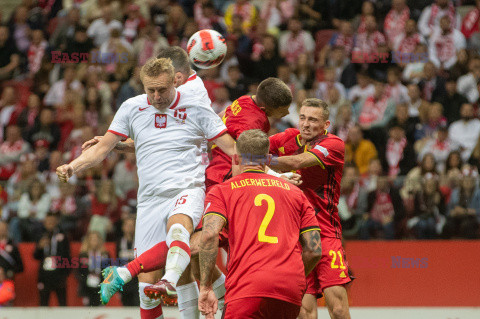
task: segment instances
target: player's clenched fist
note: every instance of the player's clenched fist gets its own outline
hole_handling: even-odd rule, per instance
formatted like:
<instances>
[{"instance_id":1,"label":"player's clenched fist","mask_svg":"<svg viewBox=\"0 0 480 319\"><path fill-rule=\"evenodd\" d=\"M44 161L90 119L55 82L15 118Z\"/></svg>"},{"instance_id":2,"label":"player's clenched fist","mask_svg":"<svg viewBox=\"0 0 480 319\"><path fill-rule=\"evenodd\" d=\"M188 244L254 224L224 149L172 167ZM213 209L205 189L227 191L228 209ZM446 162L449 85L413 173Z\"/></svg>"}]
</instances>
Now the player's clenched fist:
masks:
<instances>
[{"instance_id":1,"label":"player's clenched fist","mask_svg":"<svg viewBox=\"0 0 480 319\"><path fill-rule=\"evenodd\" d=\"M59 178L62 182L67 182L69 178L73 175L74 171L74 169L70 164L67 164L60 166L56 169L56 173Z\"/></svg>"}]
</instances>

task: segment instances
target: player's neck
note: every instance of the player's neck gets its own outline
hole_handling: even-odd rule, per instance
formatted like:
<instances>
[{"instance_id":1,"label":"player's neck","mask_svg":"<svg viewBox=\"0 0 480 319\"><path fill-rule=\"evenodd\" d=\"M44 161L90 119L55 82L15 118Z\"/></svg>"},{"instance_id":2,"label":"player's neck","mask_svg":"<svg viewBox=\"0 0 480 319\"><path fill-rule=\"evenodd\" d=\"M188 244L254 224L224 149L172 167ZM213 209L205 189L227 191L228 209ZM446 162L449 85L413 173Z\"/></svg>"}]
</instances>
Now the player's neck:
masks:
<instances>
[{"instance_id":1,"label":"player's neck","mask_svg":"<svg viewBox=\"0 0 480 319\"><path fill-rule=\"evenodd\" d=\"M244 165L246 166L242 166L242 173L244 173L248 171L265 171L265 167L262 165Z\"/></svg>"}]
</instances>

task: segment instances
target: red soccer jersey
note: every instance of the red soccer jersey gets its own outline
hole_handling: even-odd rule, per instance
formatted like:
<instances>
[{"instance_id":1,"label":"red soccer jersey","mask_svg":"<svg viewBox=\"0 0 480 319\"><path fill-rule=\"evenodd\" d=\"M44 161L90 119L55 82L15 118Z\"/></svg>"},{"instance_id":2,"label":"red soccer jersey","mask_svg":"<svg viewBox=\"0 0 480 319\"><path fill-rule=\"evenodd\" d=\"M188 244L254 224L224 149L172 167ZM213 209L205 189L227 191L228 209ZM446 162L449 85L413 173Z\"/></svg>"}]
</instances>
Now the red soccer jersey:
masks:
<instances>
[{"instance_id":1,"label":"red soccer jersey","mask_svg":"<svg viewBox=\"0 0 480 319\"><path fill-rule=\"evenodd\" d=\"M236 140L240 134L244 131L252 129L259 129L266 133L270 130L270 124L267 116L263 110L259 108L251 96L242 96L236 100L229 106L226 108L224 116L222 118L227 128L229 134ZM222 182L230 177L231 163L231 158L218 147L214 146L212 149L212 159L206 170L206 183L207 189L211 186Z\"/></svg>"},{"instance_id":2,"label":"red soccer jersey","mask_svg":"<svg viewBox=\"0 0 480 319\"><path fill-rule=\"evenodd\" d=\"M299 153L308 152L314 155L318 160L318 165L302 169L298 172L302 177L303 183L299 186L303 191L315 209L320 226L322 230L322 237L330 237L341 238L341 234L342 230L337 207L340 195L340 184L343 172L344 158L344 153L345 149L343 141L335 135L328 133L319 136L307 145L302 145L300 133L298 129L288 129L284 132L270 136L270 153L280 156L301 154Z\"/></svg>"},{"instance_id":3,"label":"red soccer jersey","mask_svg":"<svg viewBox=\"0 0 480 319\"><path fill-rule=\"evenodd\" d=\"M301 233L312 230L319 230L318 222L315 218L315 212L303 193L295 186L261 171L248 171L232 178L227 181L212 188L208 194L205 201L206 206L205 215L213 214L218 215L225 219L228 232L229 254L227 266L226 289L226 303L238 299L248 297L270 297L301 305L302 298L306 288L304 269L302 258L302 249L298 239Z\"/></svg>"}]
</instances>

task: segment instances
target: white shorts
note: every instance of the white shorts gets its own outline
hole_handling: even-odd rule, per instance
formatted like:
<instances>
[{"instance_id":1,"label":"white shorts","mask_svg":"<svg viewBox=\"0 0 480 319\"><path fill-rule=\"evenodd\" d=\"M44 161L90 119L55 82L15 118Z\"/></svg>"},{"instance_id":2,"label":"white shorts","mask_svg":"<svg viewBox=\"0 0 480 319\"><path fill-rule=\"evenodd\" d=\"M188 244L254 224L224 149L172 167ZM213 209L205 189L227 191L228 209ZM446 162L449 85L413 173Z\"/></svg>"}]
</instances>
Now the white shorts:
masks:
<instances>
[{"instance_id":1,"label":"white shorts","mask_svg":"<svg viewBox=\"0 0 480 319\"><path fill-rule=\"evenodd\" d=\"M139 256L143 253L159 243L166 240L167 231L166 233L167 222L170 217L177 214L183 214L191 217L194 229L198 224L203 214L204 207L205 193L204 188L197 188L193 189L187 189L182 191L175 196L163 197L161 196L153 197L138 203L137 212L135 234L135 257Z\"/></svg>"}]
</instances>

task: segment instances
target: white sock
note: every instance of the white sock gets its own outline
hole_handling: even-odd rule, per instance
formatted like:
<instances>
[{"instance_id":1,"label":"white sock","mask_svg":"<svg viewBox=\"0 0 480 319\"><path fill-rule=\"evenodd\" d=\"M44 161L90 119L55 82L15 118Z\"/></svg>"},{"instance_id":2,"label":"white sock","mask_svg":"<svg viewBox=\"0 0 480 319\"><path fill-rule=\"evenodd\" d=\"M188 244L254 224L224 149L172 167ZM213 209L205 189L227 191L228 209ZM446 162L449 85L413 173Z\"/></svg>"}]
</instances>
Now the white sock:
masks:
<instances>
[{"instance_id":1,"label":"white sock","mask_svg":"<svg viewBox=\"0 0 480 319\"><path fill-rule=\"evenodd\" d=\"M147 310L149 310L155 308L159 305L161 304L161 299L156 300L152 299L145 295L144 291L145 287L152 285L153 284L143 282L139 282L140 309L141 308Z\"/></svg>"},{"instance_id":2,"label":"white sock","mask_svg":"<svg viewBox=\"0 0 480 319\"><path fill-rule=\"evenodd\" d=\"M167 234L166 243L169 248L166 261L165 274L162 278L168 281L174 285L176 285L182 274L189 264L190 262L190 245L189 247L190 234L182 224L173 224Z\"/></svg>"},{"instance_id":3,"label":"white sock","mask_svg":"<svg viewBox=\"0 0 480 319\"><path fill-rule=\"evenodd\" d=\"M178 306L180 314L181 319L200 319L200 313L198 309L198 305L199 291L198 286L196 282L193 282L188 284L176 287L178 300Z\"/></svg>"},{"instance_id":4,"label":"white sock","mask_svg":"<svg viewBox=\"0 0 480 319\"><path fill-rule=\"evenodd\" d=\"M218 309L221 310L223 309L224 305L225 298L224 297L226 292L225 285L225 275L222 273L221 275L212 285L213 290L218 300Z\"/></svg>"},{"instance_id":5,"label":"white sock","mask_svg":"<svg viewBox=\"0 0 480 319\"><path fill-rule=\"evenodd\" d=\"M117 267L117 271L121 279L126 283L130 282L132 279L131 273L130 272L127 268L123 266L124 267Z\"/></svg>"}]
</instances>

